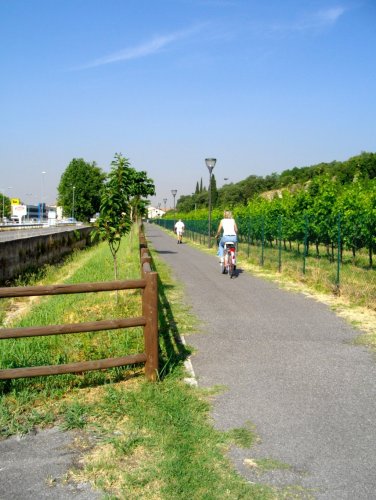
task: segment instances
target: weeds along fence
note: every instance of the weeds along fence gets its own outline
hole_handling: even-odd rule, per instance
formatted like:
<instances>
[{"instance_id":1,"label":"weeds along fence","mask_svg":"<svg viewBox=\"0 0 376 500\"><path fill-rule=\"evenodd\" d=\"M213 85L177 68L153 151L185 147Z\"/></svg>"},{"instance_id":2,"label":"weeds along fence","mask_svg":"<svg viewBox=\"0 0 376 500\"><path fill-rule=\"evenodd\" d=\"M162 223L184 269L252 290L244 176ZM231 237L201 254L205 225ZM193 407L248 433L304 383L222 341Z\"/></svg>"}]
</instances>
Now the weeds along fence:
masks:
<instances>
[{"instance_id":1,"label":"weeds along fence","mask_svg":"<svg viewBox=\"0 0 376 500\"><path fill-rule=\"evenodd\" d=\"M374 256L376 249L376 236L375 223L367 228L346 227L339 213L335 220L326 222L326 228L318 227L317 221L304 217L299 220L292 220L279 215L273 218L260 216L236 218L239 231L238 238L238 251L249 263L274 272L298 275L304 280L308 281L320 290L333 292L347 297L355 304L376 308L376 268ZM204 220L184 220L186 237L197 243L208 246L208 219ZM166 229L173 231L175 220L160 218L152 221ZM220 220L212 220L210 244L217 245L214 237Z\"/></svg>"},{"instance_id":2,"label":"weeds along fence","mask_svg":"<svg viewBox=\"0 0 376 500\"><path fill-rule=\"evenodd\" d=\"M140 232L139 240L141 271L141 278L134 280L121 280L104 282L22 287L12 287L0 288L0 298L43 296L48 296L64 294L75 294L122 290L142 290L142 315L138 317L111 319L80 323L0 329L0 340L55 335L62 335L137 327L143 327L144 339L144 352L136 354L90 361L85 361L56 365L9 368L0 370L0 380L62 374L75 373L143 363L145 367L145 375L148 380L156 381L158 370L158 295L157 273L151 270L151 259L144 234Z\"/></svg>"}]
</instances>

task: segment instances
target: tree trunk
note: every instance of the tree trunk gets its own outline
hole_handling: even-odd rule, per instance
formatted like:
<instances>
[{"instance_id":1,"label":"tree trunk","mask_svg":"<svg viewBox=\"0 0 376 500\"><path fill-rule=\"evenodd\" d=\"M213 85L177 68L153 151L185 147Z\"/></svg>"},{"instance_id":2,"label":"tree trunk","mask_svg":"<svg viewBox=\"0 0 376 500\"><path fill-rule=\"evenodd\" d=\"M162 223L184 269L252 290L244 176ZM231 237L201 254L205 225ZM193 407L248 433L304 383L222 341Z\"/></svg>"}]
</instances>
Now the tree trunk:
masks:
<instances>
[{"instance_id":1,"label":"tree trunk","mask_svg":"<svg viewBox=\"0 0 376 500\"><path fill-rule=\"evenodd\" d=\"M114 268L115 280L119 279L118 278L118 273L117 258L116 254L113 255L114 261Z\"/></svg>"}]
</instances>

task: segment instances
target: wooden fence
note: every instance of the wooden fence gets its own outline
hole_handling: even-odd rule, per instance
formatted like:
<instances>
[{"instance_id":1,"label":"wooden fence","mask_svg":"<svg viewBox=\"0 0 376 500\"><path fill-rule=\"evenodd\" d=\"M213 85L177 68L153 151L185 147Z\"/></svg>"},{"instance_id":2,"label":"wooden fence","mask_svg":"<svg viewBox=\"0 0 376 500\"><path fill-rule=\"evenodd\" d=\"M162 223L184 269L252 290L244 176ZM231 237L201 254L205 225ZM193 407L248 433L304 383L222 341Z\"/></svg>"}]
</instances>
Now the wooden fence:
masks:
<instances>
[{"instance_id":1,"label":"wooden fence","mask_svg":"<svg viewBox=\"0 0 376 500\"><path fill-rule=\"evenodd\" d=\"M131 289L142 289L142 316L89 322L37 327L8 328L0 329L0 341L4 339L54 335L60 335L143 326L144 332L144 352L138 354L119 357L57 365L4 369L0 369L0 380L9 379L81 372L140 363L145 363L145 376L152 381L156 381L158 370L158 308L157 273L151 271L151 259L144 234L140 232L140 245L141 279L135 280L121 280L105 282L85 283L70 285L64 284L44 286L16 287L0 288L0 298L5 298L35 296L46 296Z\"/></svg>"}]
</instances>

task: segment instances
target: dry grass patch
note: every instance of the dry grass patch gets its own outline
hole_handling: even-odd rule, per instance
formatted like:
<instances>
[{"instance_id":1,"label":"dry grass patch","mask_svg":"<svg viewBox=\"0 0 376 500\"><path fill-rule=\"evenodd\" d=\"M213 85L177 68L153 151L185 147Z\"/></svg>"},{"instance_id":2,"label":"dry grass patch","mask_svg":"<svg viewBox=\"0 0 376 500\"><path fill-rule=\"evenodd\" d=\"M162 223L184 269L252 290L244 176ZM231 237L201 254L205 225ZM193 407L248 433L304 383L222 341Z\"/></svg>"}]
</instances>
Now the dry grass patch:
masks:
<instances>
[{"instance_id":1,"label":"dry grass patch","mask_svg":"<svg viewBox=\"0 0 376 500\"><path fill-rule=\"evenodd\" d=\"M269 271L264 271L257 266L248 263L242 260L240 265L244 270L249 271L253 274L260 277L265 278L276 283L283 288L289 291L298 292L327 305L339 316L343 318L357 328L368 334L376 334L376 312L367 307L356 306L352 306L349 298L345 296L337 296L317 291L308 286L303 280L299 281L293 281L287 277L280 274Z\"/></svg>"}]
</instances>

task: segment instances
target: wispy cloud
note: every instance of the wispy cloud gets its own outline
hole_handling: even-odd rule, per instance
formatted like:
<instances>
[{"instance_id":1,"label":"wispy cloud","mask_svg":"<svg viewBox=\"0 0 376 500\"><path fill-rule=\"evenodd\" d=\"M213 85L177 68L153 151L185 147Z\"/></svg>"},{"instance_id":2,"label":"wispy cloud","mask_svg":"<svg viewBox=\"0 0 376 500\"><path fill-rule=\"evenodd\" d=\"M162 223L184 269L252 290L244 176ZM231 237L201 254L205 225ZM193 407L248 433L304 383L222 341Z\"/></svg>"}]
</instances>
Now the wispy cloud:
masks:
<instances>
[{"instance_id":1,"label":"wispy cloud","mask_svg":"<svg viewBox=\"0 0 376 500\"><path fill-rule=\"evenodd\" d=\"M344 14L346 10L345 8L341 6L337 6L337 7L330 8L325 10L319 11L317 15L318 21L322 24L330 24L334 23Z\"/></svg>"},{"instance_id":2,"label":"wispy cloud","mask_svg":"<svg viewBox=\"0 0 376 500\"><path fill-rule=\"evenodd\" d=\"M297 27L301 29L322 28L331 25L335 24L338 20L346 11L345 7L339 6L328 8L314 13L310 16L298 23Z\"/></svg>"},{"instance_id":3,"label":"wispy cloud","mask_svg":"<svg viewBox=\"0 0 376 500\"><path fill-rule=\"evenodd\" d=\"M290 33L314 31L324 29L335 24L346 11L346 8L340 5L333 7L317 11L306 15L290 23L278 23L271 26L269 31L276 33Z\"/></svg>"},{"instance_id":4,"label":"wispy cloud","mask_svg":"<svg viewBox=\"0 0 376 500\"><path fill-rule=\"evenodd\" d=\"M97 59L81 66L77 69L86 69L100 66L150 56L159 52L166 47L182 39L187 38L202 29L203 25L197 25L188 29L161 36L157 36L145 42L135 46L126 48L122 50Z\"/></svg>"}]
</instances>

